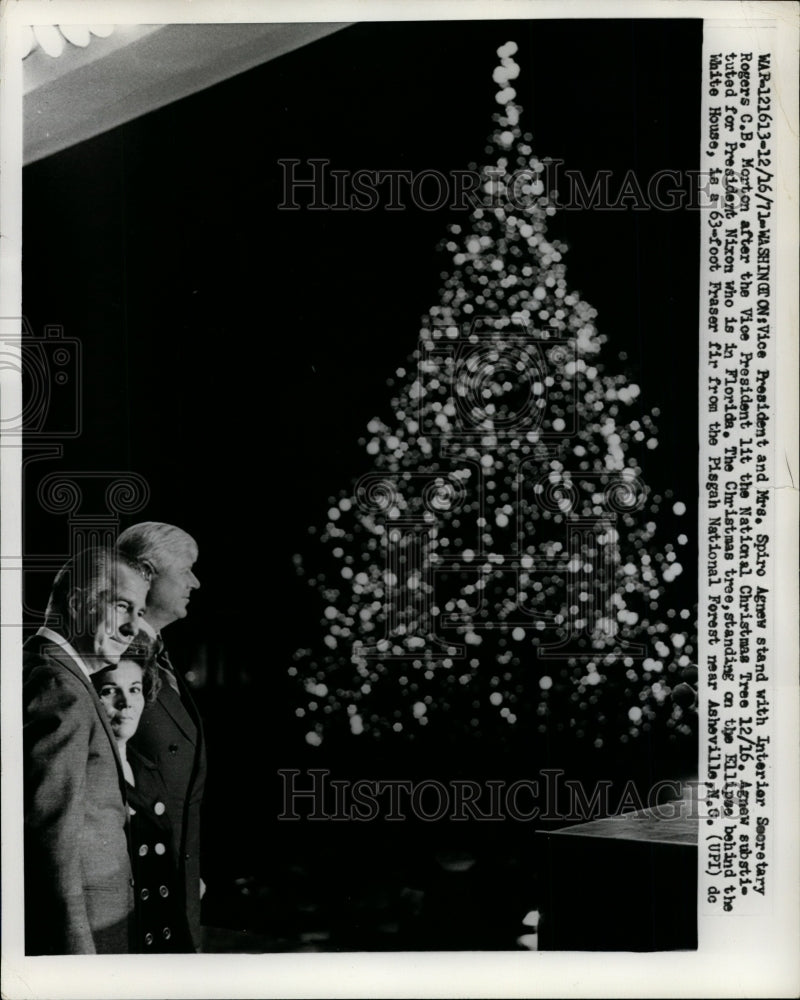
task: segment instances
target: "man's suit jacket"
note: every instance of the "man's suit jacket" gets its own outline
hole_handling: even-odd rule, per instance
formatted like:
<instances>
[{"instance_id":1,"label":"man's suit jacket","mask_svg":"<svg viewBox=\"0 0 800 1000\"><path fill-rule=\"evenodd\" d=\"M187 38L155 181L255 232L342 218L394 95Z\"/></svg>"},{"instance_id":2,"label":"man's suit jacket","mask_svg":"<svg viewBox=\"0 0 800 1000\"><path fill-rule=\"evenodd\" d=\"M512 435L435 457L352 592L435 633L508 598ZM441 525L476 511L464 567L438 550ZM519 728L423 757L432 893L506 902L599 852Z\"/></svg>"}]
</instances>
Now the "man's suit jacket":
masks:
<instances>
[{"instance_id":1,"label":"man's suit jacket","mask_svg":"<svg viewBox=\"0 0 800 1000\"><path fill-rule=\"evenodd\" d=\"M128 818L125 797L125 781L116 744L105 710L85 673L65 649L38 634L25 642L23 666L23 712L26 953L35 954L128 953L133 911L132 874L128 849Z\"/></svg>"},{"instance_id":2,"label":"man's suit jacket","mask_svg":"<svg viewBox=\"0 0 800 1000\"><path fill-rule=\"evenodd\" d=\"M128 744L156 764L164 782L166 795L165 805L172 822L172 847L179 866L179 887L195 949L201 946L200 915L200 814L206 775L206 757L201 719L186 683L176 672L180 695L174 691L165 678L156 701L145 707L136 733Z\"/></svg>"}]
</instances>

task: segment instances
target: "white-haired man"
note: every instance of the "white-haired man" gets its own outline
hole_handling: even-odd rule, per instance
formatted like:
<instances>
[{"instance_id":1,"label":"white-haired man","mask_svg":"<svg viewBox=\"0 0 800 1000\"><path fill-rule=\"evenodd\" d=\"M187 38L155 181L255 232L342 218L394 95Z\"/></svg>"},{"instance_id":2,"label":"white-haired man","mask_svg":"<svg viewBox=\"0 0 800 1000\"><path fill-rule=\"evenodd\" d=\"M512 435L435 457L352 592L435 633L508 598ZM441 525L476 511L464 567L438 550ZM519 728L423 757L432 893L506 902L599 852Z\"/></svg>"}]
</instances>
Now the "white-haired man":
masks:
<instances>
[{"instance_id":1,"label":"white-haired man","mask_svg":"<svg viewBox=\"0 0 800 1000\"><path fill-rule=\"evenodd\" d=\"M43 627L25 643L23 669L23 737L26 953L33 954L125 953L130 951L133 909L132 873L128 851L128 819L123 768L106 712L90 680L93 673L119 661L136 634L144 614L148 582L146 572L113 549L85 549L64 565L55 578Z\"/></svg>"},{"instance_id":2,"label":"white-haired man","mask_svg":"<svg viewBox=\"0 0 800 1000\"><path fill-rule=\"evenodd\" d=\"M163 680L157 699L144 710L138 729L129 744L157 766L166 788L167 800L164 804L172 823L174 855L180 864L178 884L195 948L200 949L200 903L203 887L200 875L200 816L206 773L205 749L201 719L188 687L181 674L174 670L161 637L164 627L186 616L191 595L200 585L194 571L199 549L193 538L177 526L156 522L143 522L127 528L117 540L118 551L146 566L152 576L145 614L146 622L158 641L157 661Z\"/></svg>"}]
</instances>

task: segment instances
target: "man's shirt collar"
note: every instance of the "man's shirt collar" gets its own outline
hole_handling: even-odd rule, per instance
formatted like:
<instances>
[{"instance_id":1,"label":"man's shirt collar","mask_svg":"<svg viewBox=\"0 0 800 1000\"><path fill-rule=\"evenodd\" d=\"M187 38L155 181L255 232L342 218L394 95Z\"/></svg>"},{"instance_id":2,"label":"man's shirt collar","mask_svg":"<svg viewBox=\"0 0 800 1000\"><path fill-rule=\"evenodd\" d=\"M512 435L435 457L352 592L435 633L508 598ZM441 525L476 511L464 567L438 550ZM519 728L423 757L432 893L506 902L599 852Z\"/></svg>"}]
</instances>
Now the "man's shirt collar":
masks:
<instances>
[{"instance_id":1,"label":"man's shirt collar","mask_svg":"<svg viewBox=\"0 0 800 1000\"><path fill-rule=\"evenodd\" d=\"M44 626L38 629L37 635L41 636L58 645L65 650L77 664L88 679L91 679L92 673L85 662L71 644L61 635L46 626Z\"/></svg>"}]
</instances>

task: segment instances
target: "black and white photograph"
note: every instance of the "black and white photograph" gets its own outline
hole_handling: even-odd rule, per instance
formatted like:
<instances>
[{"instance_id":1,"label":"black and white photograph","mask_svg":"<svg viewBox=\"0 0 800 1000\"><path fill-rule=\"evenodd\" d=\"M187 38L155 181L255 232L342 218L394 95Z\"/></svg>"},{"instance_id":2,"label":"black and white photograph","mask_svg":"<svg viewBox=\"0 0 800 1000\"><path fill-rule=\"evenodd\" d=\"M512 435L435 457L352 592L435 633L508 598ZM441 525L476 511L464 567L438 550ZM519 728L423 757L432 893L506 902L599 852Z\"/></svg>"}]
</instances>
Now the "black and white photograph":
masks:
<instances>
[{"instance_id":1,"label":"black and white photograph","mask_svg":"<svg viewBox=\"0 0 800 1000\"><path fill-rule=\"evenodd\" d=\"M199 984L215 969L213 995L342 995L367 988L335 977L342 958L376 969L373 996L392 990L390 969L437 962L417 995L569 995L562 968L586 979L612 967L626 986L594 981L585 995L661 995L649 969L669 970L680 996L712 950L781 918L768 994L791 996L798 898L779 895L797 872L797 858L774 859L797 824L795 746L779 769L778 751L796 724L796 639L780 640L775 624L797 598L792 574L781 598L778 559L796 546L796 523L783 529L798 459L779 460L779 403L793 416L792 373L779 374L787 229L779 210L775 24L716 53L705 7L733 21L740 4L660 4L560 16L550 3L412 16L389 5L277 18L263 7L232 12L110 3L107 18L30 4L7 30L6 54L17 62L21 115L13 129L5 102L3 138L19 155L17 188L6 175L3 214L18 226L17 296L3 292L3 730L13 780L4 780L4 993L11 997L102 995L92 968L135 955L120 996L147 996L169 968ZM49 990L25 982L61 956L90 956ZM706 963L696 995L735 996L751 982L716 984ZM460 980L470 960L492 962L512 978ZM261 976L236 985L257 955ZM788 34L797 33L797 6L787 4Z\"/></svg>"}]
</instances>

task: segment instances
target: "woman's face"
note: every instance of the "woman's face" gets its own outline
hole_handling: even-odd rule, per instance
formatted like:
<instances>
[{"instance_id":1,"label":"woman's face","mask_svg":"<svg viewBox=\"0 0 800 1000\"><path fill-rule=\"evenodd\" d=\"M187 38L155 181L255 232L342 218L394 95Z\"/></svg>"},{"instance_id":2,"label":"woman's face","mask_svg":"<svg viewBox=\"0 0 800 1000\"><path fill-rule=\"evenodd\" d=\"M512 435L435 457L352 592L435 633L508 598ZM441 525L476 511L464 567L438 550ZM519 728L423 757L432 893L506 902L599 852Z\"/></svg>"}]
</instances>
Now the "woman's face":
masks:
<instances>
[{"instance_id":1,"label":"woman's face","mask_svg":"<svg viewBox=\"0 0 800 1000\"><path fill-rule=\"evenodd\" d=\"M145 703L143 688L143 671L139 664L123 658L113 669L102 671L93 678L99 697L105 708L117 742L126 742L136 731Z\"/></svg>"}]
</instances>

